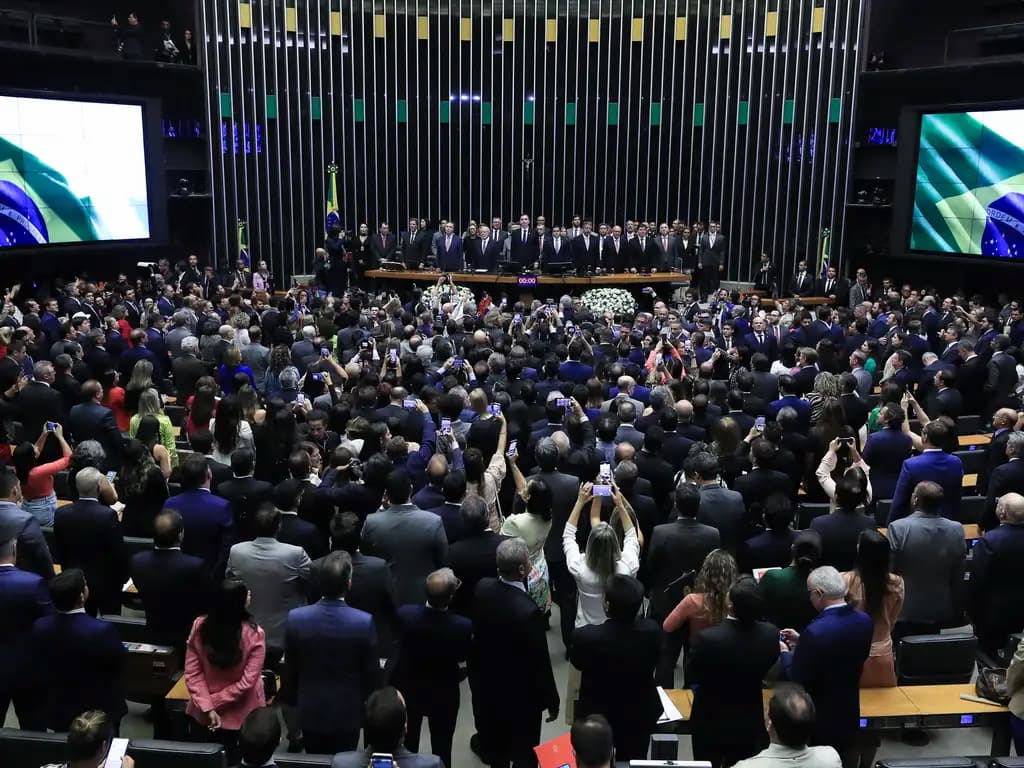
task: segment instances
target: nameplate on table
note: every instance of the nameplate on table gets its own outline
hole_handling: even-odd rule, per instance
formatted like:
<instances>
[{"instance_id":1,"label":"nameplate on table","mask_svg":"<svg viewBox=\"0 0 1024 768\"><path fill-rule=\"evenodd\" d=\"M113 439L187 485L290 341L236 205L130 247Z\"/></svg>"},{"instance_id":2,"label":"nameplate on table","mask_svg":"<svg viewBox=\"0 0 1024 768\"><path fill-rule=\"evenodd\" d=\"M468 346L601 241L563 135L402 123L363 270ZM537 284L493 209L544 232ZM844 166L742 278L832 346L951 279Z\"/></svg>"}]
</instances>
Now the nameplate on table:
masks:
<instances>
[{"instance_id":1,"label":"nameplate on table","mask_svg":"<svg viewBox=\"0 0 1024 768\"><path fill-rule=\"evenodd\" d=\"M517 283L518 287L536 287L538 284L538 279L536 275L520 275L517 279Z\"/></svg>"}]
</instances>

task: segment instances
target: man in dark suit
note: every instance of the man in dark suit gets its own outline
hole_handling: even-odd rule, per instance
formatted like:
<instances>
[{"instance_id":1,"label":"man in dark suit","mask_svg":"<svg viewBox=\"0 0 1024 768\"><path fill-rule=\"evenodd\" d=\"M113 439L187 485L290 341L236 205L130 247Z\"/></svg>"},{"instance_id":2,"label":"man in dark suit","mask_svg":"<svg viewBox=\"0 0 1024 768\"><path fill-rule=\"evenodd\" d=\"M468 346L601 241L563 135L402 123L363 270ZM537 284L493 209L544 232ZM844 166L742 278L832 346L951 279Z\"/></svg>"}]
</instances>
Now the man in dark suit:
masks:
<instances>
[{"instance_id":1,"label":"man in dark suit","mask_svg":"<svg viewBox=\"0 0 1024 768\"><path fill-rule=\"evenodd\" d=\"M402 744L406 737L407 723L405 702L401 692L394 687L388 686L374 691L365 702L365 714L364 749L344 752L335 755L331 763L331 768L364 768L371 764L373 754L387 754L392 758L393 764L402 768L446 768L436 755L412 753Z\"/></svg>"},{"instance_id":2,"label":"man in dark suit","mask_svg":"<svg viewBox=\"0 0 1024 768\"><path fill-rule=\"evenodd\" d=\"M380 683L379 653L373 619L370 615L348 605L344 600L352 582L352 561L346 552L332 552L324 561L319 574L319 585L323 598L315 604L290 610L285 629L285 649L291 673L286 700L296 703L306 748L311 753L332 753L354 750L357 746L363 719L363 701Z\"/></svg>"},{"instance_id":3,"label":"man in dark suit","mask_svg":"<svg viewBox=\"0 0 1024 768\"><path fill-rule=\"evenodd\" d=\"M697 253L698 247L697 238L691 231L689 227L683 227L680 231L678 238L679 267L687 274L691 274L696 267L697 263Z\"/></svg>"},{"instance_id":4,"label":"man in dark suit","mask_svg":"<svg viewBox=\"0 0 1024 768\"><path fill-rule=\"evenodd\" d=\"M47 728L57 732L66 732L72 720L85 711L96 709L104 711L116 730L126 708L120 684L126 653L115 625L87 616L84 609L90 594L83 572L77 568L71 568L54 577L49 584L50 595L57 613L38 619L33 627L30 640L33 656L33 673L40 691L45 691L44 717Z\"/></svg>"},{"instance_id":5,"label":"man in dark suit","mask_svg":"<svg viewBox=\"0 0 1024 768\"><path fill-rule=\"evenodd\" d=\"M601 714L608 719L614 733L616 754L620 760L644 760L647 756L651 733L661 712L654 676L661 641L659 624L650 619L636 619L644 598L644 586L632 576L616 574L609 578L605 591L607 620L603 624L583 626L575 629L570 655L571 662L581 673L580 693L574 717Z\"/></svg>"},{"instance_id":6,"label":"man in dark suit","mask_svg":"<svg viewBox=\"0 0 1024 768\"><path fill-rule=\"evenodd\" d=\"M845 423L852 428L855 432L859 432L860 428L865 425L870 413L870 408L867 402L857 393L858 381L852 373L843 373L840 378L841 393L839 398L839 402L843 412Z\"/></svg>"},{"instance_id":7,"label":"man in dark suit","mask_svg":"<svg viewBox=\"0 0 1024 768\"><path fill-rule=\"evenodd\" d=\"M227 500L214 495L210 491L212 475L204 456L193 454L184 458L179 466L182 492L167 499L163 506L163 510L176 510L182 515L185 533L182 543L182 551L201 558L214 580L222 577L234 536L234 527L231 506Z\"/></svg>"},{"instance_id":8,"label":"man in dark suit","mask_svg":"<svg viewBox=\"0 0 1024 768\"><path fill-rule=\"evenodd\" d=\"M248 538L251 533L248 516L261 504L272 501L274 487L270 482L254 479L254 453L246 448L236 448L231 455L231 478L222 481L215 486L215 495L228 501L233 514L233 523L237 540Z\"/></svg>"},{"instance_id":9,"label":"man in dark suit","mask_svg":"<svg viewBox=\"0 0 1024 768\"><path fill-rule=\"evenodd\" d=\"M888 524L911 514L910 498L919 482L932 481L938 484L943 490L941 514L948 519L957 520L962 494L963 465L959 457L944 452L940 447L947 444L950 436L947 426L942 421L930 421L922 430L923 453L904 462L894 492L888 520Z\"/></svg>"},{"instance_id":10,"label":"man in dark suit","mask_svg":"<svg viewBox=\"0 0 1024 768\"><path fill-rule=\"evenodd\" d=\"M86 607L90 614L120 614L122 587L128 576L128 555L116 511L98 500L102 497L117 496L106 477L99 470L88 466L76 474L75 481L79 500L57 509L54 522L55 556L64 568L81 568L91 586L90 597Z\"/></svg>"},{"instance_id":11,"label":"man in dark suit","mask_svg":"<svg viewBox=\"0 0 1024 768\"><path fill-rule=\"evenodd\" d=\"M437 260L439 269L443 272L458 272L465 270L465 257L462 238L454 232L454 226L453 222L447 222L437 244Z\"/></svg>"},{"instance_id":12,"label":"man in dark suit","mask_svg":"<svg viewBox=\"0 0 1024 768\"><path fill-rule=\"evenodd\" d=\"M390 232L389 225L385 222L380 225L378 233L370 237L370 253L375 269L383 261L394 261L397 250L397 242L394 234Z\"/></svg>"},{"instance_id":13,"label":"man in dark suit","mask_svg":"<svg viewBox=\"0 0 1024 768\"><path fill-rule=\"evenodd\" d=\"M664 439L664 430L658 425L649 427L644 437L644 448L636 453L633 460L637 467L640 477L648 480L651 484L651 497L662 502L666 509L671 502L670 495L673 488L675 472L672 465L661 456Z\"/></svg>"},{"instance_id":14,"label":"man in dark suit","mask_svg":"<svg viewBox=\"0 0 1024 768\"><path fill-rule=\"evenodd\" d=\"M992 439L985 448L985 457L984 462L978 474L977 489L978 494L987 494L988 490L989 480L996 468L1007 461L1006 447L1011 433L1017 430L1018 412L1010 408L1001 408L993 415L992 424L993 430Z\"/></svg>"},{"instance_id":15,"label":"man in dark suit","mask_svg":"<svg viewBox=\"0 0 1024 768\"><path fill-rule=\"evenodd\" d=\"M935 419L941 416L947 416L955 421L964 411L964 399L959 390L954 387L957 375L954 369L944 368L935 372L932 386L925 399L925 410L930 419Z\"/></svg>"},{"instance_id":16,"label":"man in dark suit","mask_svg":"<svg viewBox=\"0 0 1024 768\"><path fill-rule=\"evenodd\" d=\"M841 755L853 747L858 730L860 714L860 678L862 669L870 651L873 629L872 617L846 604L846 583L838 571L829 565L812 570L807 580L807 590L812 605L819 614L800 635L792 629L782 629L781 660L787 678L803 686L814 702L817 715L813 738L815 744L831 746Z\"/></svg>"},{"instance_id":17,"label":"man in dark suit","mask_svg":"<svg viewBox=\"0 0 1024 768\"><path fill-rule=\"evenodd\" d=\"M66 417L63 399L60 393L52 387L56 378L54 366L49 361L42 361L35 364L33 371L34 379L21 390L15 399L14 404L20 414L19 418L23 427L23 432L28 438L33 439L42 433L47 422L63 422ZM41 457L43 461L56 460L59 456L55 440L48 440Z\"/></svg>"},{"instance_id":18,"label":"man in dark suit","mask_svg":"<svg viewBox=\"0 0 1024 768\"><path fill-rule=\"evenodd\" d=\"M430 235L420 229L418 219L409 219L408 230L401 235L401 247L404 263L408 269L421 269L426 265L430 246Z\"/></svg>"},{"instance_id":19,"label":"man in dark suit","mask_svg":"<svg viewBox=\"0 0 1024 768\"><path fill-rule=\"evenodd\" d=\"M571 264L573 260L572 247L570 242L565 236L563 231L557 227L552 230L550 237L545 237L544 240L542 254L542 266L545 267L556 264L565 265Z\"/></svg>"},{"instance_id":20,"label":"man in dark suit","mask_svg":"<svg viewBox=\"0 0 1024 768\"><path fill-rule=\"evenodd\" d=\"M805 435L809 428L810 418L810 404L799 396L799 386L793 376L781 375L778 380L780 398L769 403L769 418L776 419L783 408L789 407L796 411L799 418L800 429Z\"/></svg>"},{"instance_id":21,"label":"man in dark suit","mask_svg":"<svg viewBox=\"0 0 1024 768\"><path fill-rule=\"evenodd\" d=\"M176 389L178 403L183 405L195 392L196 384L199 379L212 374L212 366L206 363L198 358L199 346L199 340L192 336L186 336L181 343L181 355L173 359L171 364L173 377Z\"/></svg>"},{"instance_id":22,"label":"man in dark suit","mask_svg":"<svg viewBox=\"0 0 1024 768\"><path fill-rule=\"evenodd\" d=\"M524 269L531 268L539 259L540 250L538 234L530 225L530 217L524 213L519 219L519 229L510 233L510 262L516 266Z\"/></svg>"},{"instance_id":23,"label":"man in dark suit","mask_svg":"<svg viewBox=\"0 0 1024 768\"><path fill-rule=\"evenodd\" d=\"M748 533L752 533L759 521L760 514L752 514L752 508L755 502L761 502L773 493L781 494L794 500L796 494L789 477L784 472L771 468L776 452L776 446L767 440L758 439L753 441L750 450L752 465L751 471L737 477L733 484L733 489L742 495L747 511Z\"/></svg>"},{"instance_id":24,"label":"man in dark suit","mask_svg":"<svg viewBox=\"0 0 1024 768\"><path fill-rule=\"evenodd\" d=\"M17 568L17 539L11 537L0 540L0 613L4 618L0 628L0 717L5 717L10 703L13 701L20 727L24 730L45 730L46 724L40 718L40 693L29 673L32 667L31 631L35 621L54 612L45 580L37 574Z\"/></svg>"},{"instance_id":25,"label":"man in dark suit","mask_svg":"<svg viewBox=\"0 0 1024 768\"><path fill-rule=\"evenodd\" d=\"M132 556L130 563L131 578L140 596L146 615L147 629L157 643L175 646L182 654L194 620L208 611L211 586L208 574L201 559L181 552L183 525L181 515L175 511L166 511L157 515L153 524L154 546L152 550L139 552Z\"/></svg>"},{"instance_id":26,"label":"man in dark suit","mask_svg":"<svg viewBox=\"0 0 1024 768\"><path fill-rule=\"evenodd\" d=\"M692 586L693 579L710 551L720 546L721 538L716 528L698 522L696 518L701 499L699 491L694 485L685 484L676 489L674 496L677 519L654 527L646 557L646 569L651 617L661 623L682 599L685 587ZM657 683L667 688L674 688L674 669L682 647L681 633L664 635L656 676Z\"/></svg>"},{"instance_id":27,"label":"man in dark suit","mask_svg":"<svg viewBox=\"0 0 1024 768\"><path fill-rule=\"evenodd\" d=\"M986 368L986 378L983 388L986 399L986 404L982 414L982 419L985 423L999 408L1008 407L1016 404L1016 399L1013 393L1017 383L1016 360L1005 351L1009 346L1009 337L1004 334L999 334L991 342L992 355L989 359Z\"/></svg>"},{"instance_id":28,"label":"man in dark suit","mask_svg":"<svg viewBox=\"0 0 1024 768\"><path fill-rule=\"evenodd\" d=\"M281 542L301 547L312 560L326 555L329 551L327 537L314 523L299 516L298 507L304 482L294 477L280 483L275 487L273 495L273 504L280 513L281 523L277 538ZM296 453L308 462L308 455L300 449Z\"/></svg>"},{"instance_id":29,"label":"man in dark suit","mask_svg":"<svg viewBox=\"0 0 1024 768\"><path fill-rule=\"evenodd\" d=\"M496 271L498 263L502 255L503 247L501 242L496 238L487 225L480 225L478 229L478 238L474 241L472 258L470 266L475 269L491 272Z\"/></svg>"},{"instance_id":30,"label":"man in dark suit","mask_svg":"<svg viewBox=\"0 0 1024 768\"><path fill-rule=\"evenodd\" d=\"M676 239L669 231L668 223L661 223L657 234L652 236L653 244L651 251L651 260L648 266L654 271L661 272L668 271L678 264L680 257L678 243Z\"/></svg>"},{"instance_id":31,"label":"man in dark suit","mask_svg":"<svg viewBox=\"0 0 1024 768\"><path fill-rule=\"evenodd\" d=\"M820 370L817 365L817 351L811 347L802 347L797 350L797 372L793 375L798 395L804 396L813 391L814 382Z\"/></svg>"},{"instance_id":32,"label":"man in dark suit","mask_svg":"<svg viewBox=\"0 0 1024 768\"><path fill-rule=\"evenodd\" d=\"M996 509L1000 498L1009 493L1024 494L1024 456L1024 432L1015 431L1006 433L1005 448L1006 462L995 467L988 479L986 504L980 522L981 530L992 530L999 525Z\"/></svg>"},{"instance_id":33,"label":"man in dark suit","mask_svg":"<svg viewBox=\"0 0 1024 768\"><path fill-rule=\"evenodd\" d=\"M409 716L404 746L412 753L418 752L422 719L428 719L432 752L447 766L452 764L451 751L460 702L459 685L463 675L459 666L467 661L471 646L472 624L469 619L449 610L460 583L451 568L442 568L428 576L426 581L427 605L404 605L397 611L401 646L391 681L404 695Z\"/></svg>"},{"instance_id":34,"label":"man in dark suit","mask_svg":"<svg viewBox=\"0 0 1024 768\"><path fill-rule=\"evenodd\" d=\"M892 499L904 462L912 456L913 443L910 435L902 431L902 425L906 416L900 404L891 403L882 405L878 418L878 423L882 428L868 436L862 455L866 464L871 467L871 480L874 499Z\"/></svg>"},{"instance_id":35,"label":"man in dark suit","mask_svg":"<svg viewBox=\"0 0 1024 768\"><path fill-rule=\"evenodd\" d=\"M770 361L778 360L780 352L778 343L774 335L767 332L764 319L760 317L754 317L751 322L751 332L743 337L742 342L752 354L761 353Z\"/></svg>"},{"instance_id":36,"label":"man in dark suit","mask_svg":"<svg viewBox=\"0 0 1024 768\"><path fill-rule=\"evenodd\" d=\"M719 223L715 220L710 220L708 227L708 231L701 236L698 246L698 263L697 267L700 272L701 293L705 296L717 292L727 256L727 241L725 235L720 232Z\"/></svg>"},{"instance_id":37,"label":"man in dark suit","mask_svg":"<svg viewBox=\"0 0 1024 768\"><path fill-rule=\"evenodd\" d=\"M488 524L488 512L486 503L479 495L466 496L461 505L461 511L466 537L449 547L449 563L456 576L462 583L462 587L458 590L452 603L452 610L471 619L473 618L473 596L477 583L493 574L497 548L505 538L491 530ZM575 618L575 603L573 609L570 628Z\"/></svg>"},{"instance_id":38,"label":"man in dark suit","mask_svg":"<svg viewBox=\"0 0 1024 768\"><path fill-rule=\"evenodd\" d=\"M839 276L835 267L829 266L824 280L820 280L818 287L819 295L829 298L832 304L837 307L841 306L845 307L849 305L850 297L850 287L849 283L846 279Z\"/></svg>"},{"instance_id":39,"label":"man in dark suit","mask_svg":"<svg viewBox=\"0 0 1024 768\"><path fill-rule=\"evenodd\" d=\"M441 504L425 510L437 515L442 520L449 547L466 536L466 533L461 513L461 502L466 492L466 483L465 474L459 470L448 474L442 484L443 500Z\"/></svg>"},{"instance_id":40,"label":"man in dark suit","mask_svg":"<svg viewBox=\"0 0 1024 768\"><path fill-rule=\"evenodd\" d=\"M728 614L725 620L697 634L687 655L686 670L687 684L695 687L692 717L694 723L693 742L694 759L711 761L712 765L729 765L754 755L767 744L760 680L775 663L779 655L778 630L774 625L760 620L764 613L764 601L753 578L741 577L729 590Z\"/></svg>"},{"instance_id":41,"label":"man in dark suit","mask_svg":"<svg viewBox=\"0 0 1024 768\"><path fill-rule=\"evenodd\" d=\"M617 226L612 227L610 234L606 238L602 246L603 260L602 268L609 272L621 272L625 269L627 253L627 241L622 235L621 227Z\"/></svg>"},{"instance_id":42,"label":"man in dark suit","mask_svg":"<svg viewBox=\"0 0 1024 768\"><path fill-rule=\"evenodd\" d=\"M373 618L378 638L378 648L381 658L392 658L394 651L396 611L398 606L397 596L391 570L385 560L362 553L359 546L363 523L359 516L352 512L337 512L330 521L330 528L332 552L339 551L347 552L352 562L353 574L352 584L346 596L347 603L352 607L370 614ZM326 556L313 562L311 566L309 592L311 601L319 600L322 596L320 585L320 574L326 560Z\"/></svg>"},{"instance_id":43,"label":"man in dark suit","mask_svg":"<svg viewBox=\"0 0 1024 768\"><path fill-rule=\"evenodd\" d=\"M789 293L793 296L805 297L810 296L814 293L815 287L815 279L813 273L808 270L808 266L806 260L801 260L797 265L796 269L789 283Z\"/></svg>"},{"instance_id":44,"label":"man in dark suit","mask_svg":"<svg viewBox=\"0 0 1024 768\"><path fill-rule=\"evenodd\" d=\"M118 369L121 375L121 380L127 382L136 363L144 360L151 363L158 375L162 371L161 363L157 357L148 347L148 336L144 330L136 328L130 334L131 347L125 350L120 356L118 362Z\"/></svg>"},{"instance_id":45,"label":"man in dark suit","mask_svg":"<svg viewBox=\"0 0 1024 768\"><path fill-rule=\"evenodd\" d=\"M103 389L99 382L91 379L82 385L83 402L71 408L68 424L72 439L78 444L86 440L96 440L103 446L108 460L103 469L112 469L119 465L124 441L118 428L113 412L101 404Z\"/></svg>"},{"instance_id":46,"label":"man in dark suit","mask_svg":"<svg viewBox=\"0 0 1024 768\"><path fill-rule=\"evenodd\" d=\"M1019 631L1024 622L1024 596L1018 586L1024 571L1024 497L1014 491L999 498L996 514L999 526L987 532L975 545L970 569L971 577L967 584L969 590L968 611L979 640L979 650L992 657L1005 647L1012 633ZM1012 460L1003 469L1019 462Z\"/></svg>"},{"instance_id":47,"label":"man in dark suit","mask_svg":"<svg viewBox=\"0 0 1024 768\"><path fill-rule=\"evenodd\" d=\"M529 551L523 539L510 539L499 545L496 557L498 577L482 579L477 585L474 596L473 643L469 664L469 674L479 738L471 740L471 747L479 754L483 752L492 768L524 768L535 764L533 749L540 741L542 711L548 709L548 722L556 720L559 707L559 698L546 641L544 615L527 593L525 585L530 569Z\"/></svg>"},{"instance_id":48,"label":"man in dark suit","mask_svg":"<svg viewBox=\"0 0 1024 768\"><path fill-rule=\"evenodd\" d=\"M578 275L584 275L592 272L594 268L600 265L600 237L593 232L593 224L589 220L583 222L582 231L572 242L574 266Z\"/></svg>"}]
</instances>

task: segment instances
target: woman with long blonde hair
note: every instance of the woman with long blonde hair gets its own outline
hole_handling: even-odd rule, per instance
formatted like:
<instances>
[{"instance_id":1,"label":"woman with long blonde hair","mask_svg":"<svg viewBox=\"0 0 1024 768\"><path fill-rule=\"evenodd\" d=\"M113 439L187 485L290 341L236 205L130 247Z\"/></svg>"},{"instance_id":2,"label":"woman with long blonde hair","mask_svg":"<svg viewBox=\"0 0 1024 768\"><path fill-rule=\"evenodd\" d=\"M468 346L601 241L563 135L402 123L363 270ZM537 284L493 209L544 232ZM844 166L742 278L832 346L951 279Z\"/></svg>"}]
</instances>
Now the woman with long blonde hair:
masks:
<instances>
[{"instance_id":1,"label":"woman with long blonde hair","mask_svg":"<svg viewBox=\"0 0 1024 768\"><path fill-rule=\"evenodd\" d=\"M697 576L694 587L672 611L663 622L663 631L671 633L681 630L685 623L689 621L689 639L692 641L696 634L707 627L719 624L726 617L729 591L737 577L737 565L732 555L724 549L714 549L706 557Z\"/></svg>"},{"instance_id":2,"label":"woman with long blonde hair","mask_svg":"<svg viewBox=\"0 0 1024 768\"><path fill-rule=\"evenodd\" d=\"M173 426L168 416L164 413L159 393L153 387L144 391L139 398L139 404L138 413L132 416L130 421L129 436L135 438L142 418L146 416L154 416L159 423L160 444L164 446L170 455L172 468L178 465L178 456Z\"/></svg>"}]
</instances>

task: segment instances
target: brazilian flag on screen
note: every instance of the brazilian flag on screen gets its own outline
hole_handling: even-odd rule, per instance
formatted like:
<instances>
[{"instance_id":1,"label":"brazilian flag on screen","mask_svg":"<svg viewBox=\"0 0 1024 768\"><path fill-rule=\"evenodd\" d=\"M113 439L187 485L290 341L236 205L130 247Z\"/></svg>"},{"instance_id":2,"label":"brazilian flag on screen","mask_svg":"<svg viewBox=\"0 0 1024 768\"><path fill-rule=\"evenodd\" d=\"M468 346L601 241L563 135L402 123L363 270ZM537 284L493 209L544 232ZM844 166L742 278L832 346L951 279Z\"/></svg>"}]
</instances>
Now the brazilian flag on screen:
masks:
<instances>
[{"instance_id":1,"label":"brazilian flag on screen","mask_svg":"<svg viewBox=\"0 0 1024 768\"><path fill-rule=\"evenodd\" d=\"M8 140L0 138L0 246L28 246L47 243L73 243L100 239L92 218L90 200L76 197L62 174Z\"/></svg>"},{"instance_id":2,"label":"brazilian flag on screen","mask_svg":"<svg viewBox=\"0 0 1024 768\"><path fill-rule=\"evenodd\" d=\"M913 250L981 255L1015 259L1024 257L1024 110L995 110L991 111L927 114L922 116L910 245Z\"/></svg>"}]
</instances>

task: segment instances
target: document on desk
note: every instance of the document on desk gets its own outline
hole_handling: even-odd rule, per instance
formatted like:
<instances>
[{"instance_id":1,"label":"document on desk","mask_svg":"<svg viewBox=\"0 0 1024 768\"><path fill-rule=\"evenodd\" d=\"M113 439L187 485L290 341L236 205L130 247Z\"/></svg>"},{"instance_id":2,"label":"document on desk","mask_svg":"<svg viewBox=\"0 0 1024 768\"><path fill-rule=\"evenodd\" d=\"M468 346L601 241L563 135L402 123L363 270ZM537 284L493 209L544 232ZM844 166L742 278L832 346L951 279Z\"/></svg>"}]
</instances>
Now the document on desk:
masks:
<instances>
[{"instance_id":1,"label":"document on desk","mask_svg":"<svg viewBox=\"0 0 1024 768\"><path fill-rule=\"evenodd\" d=\"M663 712L657 721L660 724L680 721L684 719L678 709L667 695L663 687L657 686L657 692L663 708Z\"/></svg>"},{"instance_id":2,"label":"document on desk","mask_svg":"<svg viewBox=\"0 0 1024 768\"><path fill-rule=\"evenodd\" d=\"M130 740L126 738L116 738L111 740L110 746L103 768L121 768L124 757Z\"/></svg>"}]
</instances>

